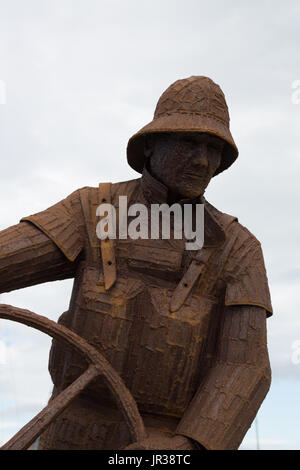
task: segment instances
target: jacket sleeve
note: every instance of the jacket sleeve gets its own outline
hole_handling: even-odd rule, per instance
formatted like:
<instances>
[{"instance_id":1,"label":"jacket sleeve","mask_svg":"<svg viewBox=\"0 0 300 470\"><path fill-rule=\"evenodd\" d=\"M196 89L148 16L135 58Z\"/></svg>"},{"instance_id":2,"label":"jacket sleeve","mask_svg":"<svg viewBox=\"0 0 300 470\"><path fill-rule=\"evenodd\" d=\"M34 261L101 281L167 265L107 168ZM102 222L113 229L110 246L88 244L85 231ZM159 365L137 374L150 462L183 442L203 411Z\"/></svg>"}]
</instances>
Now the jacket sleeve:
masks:
<instances>
[{"instance_id":1,"label":"jacket sleeve","mask_svg":"<svg viewBox=\"0 0 300 470\"><path fill-rule=\"evenodd\" d=\"M254 306L231 306L225 308L221 323L215 360L207 372L190 404L177 427L176 434L180 434L192 439L209 450L221 450L237 449L242 441L270 387L271 375L266 337L266 311L262 308Z\"/></svg>"},{"instance_id":2,"label":"jacket sleeve","mask_svg":"<svg viewBox=\"0 0 300 470\"><path fill-rule=\"evenodd\" d=\"M36 214L22 218L20 222L29 222L41 230L61 251L69 261L74 261L82 250L83 246L83 240L82 233L79 227L82 227L81 219L82 219L80 199L80 191L76 191L65 199L45 210Z\"/></svg>"},{"instance_id":3,"label":"jacket sleeve","mask_svg":"<svg viewBox=\"0 0 300 470\"><path fill-rule=\"evenodd\" d=\"M40 213L25 217L19 223L0 232L0 293L50 281L74 277L76 265L75 261L83 248L82 234L79 228L80 224L80 202L78 190L62 201Z\"/></svg>"},{"instance_id":4,"label":"jacket sleeve","mask_svg":"<svg viewBox=\"0 0 300 470\"><path fill-rule=\"evenodd\" d=\"M239 246L238 241L236 244L236 250L231 254L231 258L226 266L225 281L227 286L226 290L225 301L225 306L244 305L252 305L264 308L268 317L272 316L273 313L267 276L262 249L260 243L254 237L250 237L243 243Z\"/></svg>"},{"instance_id":5,"label":"jacket sleeve","mask_svg":"<svg viewBox=\"0 0 300 470\"><path fill-rule=\"evenodd\" d=\"M40 230L27 222L18 224L8 228L0 232L0 293L8 292L18 289L46 282L74 277L75 269L74 263L70 262L50 239Z\"/></svg>"}]
</instances>

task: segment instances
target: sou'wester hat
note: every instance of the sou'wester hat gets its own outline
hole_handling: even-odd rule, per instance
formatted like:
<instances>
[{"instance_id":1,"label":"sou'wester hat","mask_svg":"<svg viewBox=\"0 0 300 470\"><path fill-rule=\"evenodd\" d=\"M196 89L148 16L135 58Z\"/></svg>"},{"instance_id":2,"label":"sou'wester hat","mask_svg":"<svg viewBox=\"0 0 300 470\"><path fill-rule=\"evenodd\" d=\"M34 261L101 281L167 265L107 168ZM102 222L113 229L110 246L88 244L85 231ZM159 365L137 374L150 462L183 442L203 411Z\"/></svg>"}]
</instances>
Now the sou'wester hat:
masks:
<instances>
[{"instance_id":1,"label":"sou'wester hat","mask_svg":"<svg viewBox=\"0 0 300 470\"><path fill-rule=\"evenodd\" d=\"M236 159L238 155L238 151L229 128L229 123L230 119L225 97L220 87L207 77L201 76L191 76L189 78L178 80L171 85L161 96L156 107L153 120L130 138L127 148L127 159L130 166L139 173L142 173L146 158L144 154L144 135L149 134L167 132L193 132L208 133L219 137L225 141L225 145L223 150L221 163L214 176L228 168Z\"/></svg>"}]
</instances>

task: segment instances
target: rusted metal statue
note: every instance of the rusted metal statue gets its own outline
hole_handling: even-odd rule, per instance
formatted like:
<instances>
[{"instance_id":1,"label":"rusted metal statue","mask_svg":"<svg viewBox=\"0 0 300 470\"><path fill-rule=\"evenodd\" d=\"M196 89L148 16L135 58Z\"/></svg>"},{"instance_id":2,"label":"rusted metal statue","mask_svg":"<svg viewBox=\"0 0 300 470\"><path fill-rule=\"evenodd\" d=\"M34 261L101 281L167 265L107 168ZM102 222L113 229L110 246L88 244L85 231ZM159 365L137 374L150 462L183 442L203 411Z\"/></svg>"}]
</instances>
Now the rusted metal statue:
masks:
<instances>
[{"instance_id":1,"label":"rusted metal statue","mask_svg":"<svg viewBox=\"0 0 300 470\"><path fill-rule=\"evenodd\" d=\"M222 213L206 201L203 194L212 177L228 168L239 154L230 132L228 110L222 90L210 78L195 76L173 83L159 99L153 121L128 140L127 155L130 166L142 174L141 178L116 184L100 183L99 188L86 187L76 191L62 201L42 212L25 218L19 224L0 232L0 291L5 292L48 281L75 278L69 310L60 317L58 325L50 325L38 316L33 320L28 312L0 305L0 316L13 319L41 329L54 337L48 366L55 386L49 405L54 404L50 414L46 412L38 421L43 421L40 449L237 449L251 424L269 388L271 377L266 338L266 317L273 315L266 273L260 243L235 217ZM185 250L185 240L172 236L168 239L139 239L123 238L99 240L96 232L97 220L96 210L100 203L110 203L119 211L119 196L127 196L128 205L139 203L149 207L153 204L204 204L204 246L198 250ZM82 338L82 345L72 350L78 334ZM61 409L56 408L65 399Z\"/></svg>"}]
</instances>

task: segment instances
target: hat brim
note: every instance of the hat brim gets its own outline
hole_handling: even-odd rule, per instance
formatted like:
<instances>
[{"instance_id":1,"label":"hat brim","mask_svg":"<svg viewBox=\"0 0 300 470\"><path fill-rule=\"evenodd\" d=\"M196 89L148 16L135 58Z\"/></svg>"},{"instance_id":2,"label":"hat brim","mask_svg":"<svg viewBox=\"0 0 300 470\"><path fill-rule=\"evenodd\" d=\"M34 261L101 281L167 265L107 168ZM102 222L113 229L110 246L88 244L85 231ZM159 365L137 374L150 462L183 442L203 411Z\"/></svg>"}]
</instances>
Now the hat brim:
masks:
<instances>
[{"instance_id":1,"label":"hat brim","mask_svg":"<svg viewBox=\"0 0 300 470\"><path fill-rule=\"evenodd\" d=\"M228 168L235 161L238 156L238 151L229 129L226 124L212 116L207 114L193 114L173 113L168 115L164 115L155 119L144 127L130 138L127 147L127 160L130 166L139 173L142 173L146 160L144 153L144 136L148 134L168 132L194 132L207 133L219 137L225 141L225 145L223 150L221 163L214 175L215 176Z\"/></svg>"}]
</instances>

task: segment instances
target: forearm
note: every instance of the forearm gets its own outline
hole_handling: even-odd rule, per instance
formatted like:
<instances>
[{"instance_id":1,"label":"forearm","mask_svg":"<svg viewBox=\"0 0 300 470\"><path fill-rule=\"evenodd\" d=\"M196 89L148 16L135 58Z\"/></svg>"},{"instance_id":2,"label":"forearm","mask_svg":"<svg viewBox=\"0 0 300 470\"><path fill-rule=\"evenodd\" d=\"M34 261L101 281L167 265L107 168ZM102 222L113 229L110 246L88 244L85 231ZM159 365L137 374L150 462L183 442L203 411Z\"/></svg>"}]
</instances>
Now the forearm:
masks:
<instances>
[{"instance_id":1,"label":"forearm","mask_svg":"<svg viewBox=\"0 0 300 470\"><path fill-rule=\"evenodd\" d=\"M264 330L265 310L255 307L242 307L243 311L242 317L238 313L239 307L234 307L228 312L221 332L216 362L208 371L198 390L180 422L176 432L191 438L199 442L207 449L237 449L256 415L259 408L268 391L270 385L271 375Z\"/></svg>"},{"instance_id":2,"label":"forearm","mask_svg":"<svg viewBox=\"0 0 300 470\"><path fill-rule=\"evenodd\" d=\"M69 261L49 238L40 230L28 222L23 222L6 229L0 232L0 293L7 292L37 284L50 281L64 279L74 277L76 264Z\"/></svg>"},{"instance_id":3,"label":"forearm","mask_svg":"<svg viewBox=\"0 0 300 470\"><path fill-rule=\"evenodd\" d=\"M198 441L207 449L237 449L256 415L259 408L269 388L268 370L264 371L249 367L231 365L233 366L218 366L212 369L208 378L199 391L181 421L176 432Z\"/></svg>"}]
</instances>

